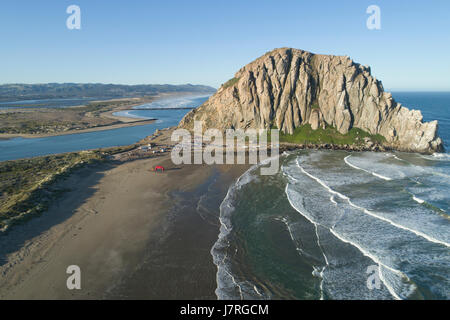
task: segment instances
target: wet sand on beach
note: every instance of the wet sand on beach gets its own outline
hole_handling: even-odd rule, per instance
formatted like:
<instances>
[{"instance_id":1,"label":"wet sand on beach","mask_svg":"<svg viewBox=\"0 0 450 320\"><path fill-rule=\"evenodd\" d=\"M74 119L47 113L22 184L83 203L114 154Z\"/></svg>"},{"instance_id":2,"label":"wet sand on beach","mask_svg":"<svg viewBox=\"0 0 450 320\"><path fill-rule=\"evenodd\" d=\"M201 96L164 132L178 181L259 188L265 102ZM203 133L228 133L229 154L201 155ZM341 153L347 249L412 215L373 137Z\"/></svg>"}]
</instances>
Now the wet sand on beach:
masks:
<instances>
[{"instance_id":1,"label":"wet sand on beach","mask_svg":"<svg viewBox=\"0 0 450 320\"><path fill-rule=\"evenodd\" d=\"M158 158L137 160L119 164L111 163L81 169L58 184L71 189L52 205L47 212L12 228L7 234L0 236L0 299L215 299L216 270L209 252L219 233L219 206L226 194L228 187L247 169L248 165L185 165L175 166L168 155ZM68 290L66 268L74 264L81 268L81 290ZM156 165L164 165L167 170L162 174L149 171Z\"/></svg>"}]
</instances>

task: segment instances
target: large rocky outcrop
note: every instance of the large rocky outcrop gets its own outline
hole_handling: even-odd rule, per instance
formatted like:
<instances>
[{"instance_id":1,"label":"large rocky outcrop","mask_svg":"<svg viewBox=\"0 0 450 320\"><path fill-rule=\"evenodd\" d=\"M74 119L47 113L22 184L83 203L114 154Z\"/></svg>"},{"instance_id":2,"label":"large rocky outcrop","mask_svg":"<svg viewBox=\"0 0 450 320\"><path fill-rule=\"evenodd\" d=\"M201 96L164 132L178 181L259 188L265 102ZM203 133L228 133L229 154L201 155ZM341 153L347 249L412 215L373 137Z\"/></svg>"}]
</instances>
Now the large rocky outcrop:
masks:
<instances>
[{"instance_id":1,"label":"large rocky outcrop","mask_svg":"<svg viewBox=\"0 0 450 320\"><path fill-rule=\"evenodd\" d=\"M443 150L442 141L437 135L438 121L423 123L420 111L409 110L393 100L391 93L384 92L381 82L370 75L370 68L353 62L349 57L313 54L305 51L287 48L281 48L270 52L244 67L235 74L235 78L226 83L200 107L188 113L180 123L180 127L192 129L194 120L204 120L205 127L222 129L235 128L268 128L274 125L286 133L292 133L297 126L310 123L314 129L328 125L335 127L339 132L345 134L354 126L373 134L380 134L386 138L386 144L398 150L421 152L433 152Z\"/></svg>"}]
</instances>

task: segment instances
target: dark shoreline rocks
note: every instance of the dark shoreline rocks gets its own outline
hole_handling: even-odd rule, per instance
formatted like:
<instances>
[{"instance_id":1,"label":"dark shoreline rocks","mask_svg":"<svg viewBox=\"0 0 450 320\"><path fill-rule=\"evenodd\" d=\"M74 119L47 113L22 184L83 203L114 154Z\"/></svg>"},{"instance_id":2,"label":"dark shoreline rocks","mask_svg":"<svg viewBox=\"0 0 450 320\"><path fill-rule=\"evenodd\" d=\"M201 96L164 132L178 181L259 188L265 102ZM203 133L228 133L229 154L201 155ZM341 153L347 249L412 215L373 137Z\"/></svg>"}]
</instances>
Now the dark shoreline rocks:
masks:
<instances>
[{"instance_id":1,"label":"dark shoreline rocks","mask_svg":"<svg viewBox=\"0 0 450 320\"><path fill-rule=\"evenodd\" d=\"M343 145L329 144L305 144L285 143L281 143L279 148L280 152L288 151L301 150L340 150L352 152L370 151L371 152L382 152L397 151L389 146L384 146L379 144L375 144L371 146L347 145L348 144Z\"/></svg>"}]
</instances>

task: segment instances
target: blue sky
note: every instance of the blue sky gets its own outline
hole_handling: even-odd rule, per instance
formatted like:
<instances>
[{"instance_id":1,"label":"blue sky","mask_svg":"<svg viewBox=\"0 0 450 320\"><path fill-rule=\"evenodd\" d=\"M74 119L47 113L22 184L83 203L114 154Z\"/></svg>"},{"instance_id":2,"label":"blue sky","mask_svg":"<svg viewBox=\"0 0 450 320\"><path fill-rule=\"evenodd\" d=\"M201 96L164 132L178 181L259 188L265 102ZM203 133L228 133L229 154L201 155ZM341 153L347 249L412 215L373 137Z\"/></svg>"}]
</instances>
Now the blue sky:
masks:
<instances>
[{"instance_id":1,"label":"blue sky","mask_svg":"<svg viewBox=\"0 0 450 320\"><path fill-rule=\"evenodd\" d=\"M91 82L134 84L147 83L184 83L205 84L217 87L230 78L239 68L273 48L292 47L325 54L348 55L355 61L372 67L372 73L390 90L450 91L450 0L420 1L402 0L390 1L364 0L346 1L228 0L190 1L114 0L39 0L6 0L0 2L0 83ZM66 8L73 3L81 7L81 30L66 29ZM368 30L366 8L373 3L381 8L381 30Z\"/></svg>"}]
</instances>

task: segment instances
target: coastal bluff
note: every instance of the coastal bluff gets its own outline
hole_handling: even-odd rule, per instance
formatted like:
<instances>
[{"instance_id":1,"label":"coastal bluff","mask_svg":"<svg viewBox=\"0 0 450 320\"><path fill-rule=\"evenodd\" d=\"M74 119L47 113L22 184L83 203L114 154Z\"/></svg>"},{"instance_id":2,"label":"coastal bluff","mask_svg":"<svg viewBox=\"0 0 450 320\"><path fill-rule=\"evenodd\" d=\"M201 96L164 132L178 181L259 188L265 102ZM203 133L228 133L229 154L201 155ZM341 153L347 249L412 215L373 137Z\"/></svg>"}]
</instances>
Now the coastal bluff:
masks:
<instances>
[{"instance_id":1,"label":"coastal bluff","mask_svg":"<svg viewBox=\"0 0 450 320\"><path fill-rule=\"evenodd\" d=\"M331 127L344 136L353 128L358 128L370 134L384 137L383 145L395 150L413 152L430 153L443 151L443 141L437 136L438 121L424 122L421 112L417 110L410 110L395 101L390 93L384 91L381 82L371 75L370 68L356 63L346 56L339 56L316 54L297 49L287 48L280 48L267 53L239 70L232 79L225 83L204 104L188 113L179 124L180 128L192 129L194 121L203 121L206 128L230 129L267 128L278 128L285 134L292 135L298 127L308 125L313 130Z\"/></svg>"}]
</instances>

